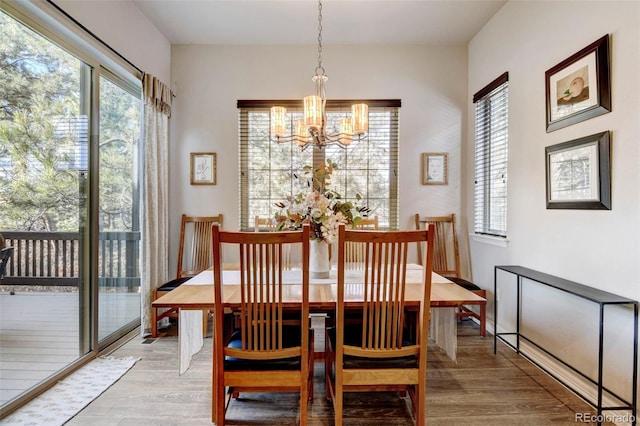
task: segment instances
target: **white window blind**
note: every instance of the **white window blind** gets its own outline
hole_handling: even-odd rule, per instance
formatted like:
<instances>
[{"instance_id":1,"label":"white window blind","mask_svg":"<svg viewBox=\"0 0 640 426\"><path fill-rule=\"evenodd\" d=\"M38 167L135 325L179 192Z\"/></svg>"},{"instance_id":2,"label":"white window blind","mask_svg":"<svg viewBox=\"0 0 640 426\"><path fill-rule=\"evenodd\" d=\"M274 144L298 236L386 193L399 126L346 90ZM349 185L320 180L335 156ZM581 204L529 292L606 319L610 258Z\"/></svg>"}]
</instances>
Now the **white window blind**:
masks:
<instances>
[{"instance_id":1,"label":"white window blind","mask_svg":"<svg viewBox=\"0 0 640 426\"><path fill-rule=\"evenodd\" d=\"M507 237L507 171L508 149L508 72L499 77L474 95L473 101L476 105L475 136L475 200L474 229L475 233L503 237Z\"/></svg>"},{"instance_id":2,"label":"white window blind","mask_svg":"<svg viewBox=\"0 0 640 426\"><path fill-rule=\"evenodd\" d=\"M269 113L271 105L281 105L287 107L288 120L292 124L302 117L302 104L296 101L258 100L239 100L240 200L240 227L244 230L252 229L256 216L273 218L277 210L276 203L307 189L304 185L305 179L298 179L305 165L317 166L330 160L338 165L332 176L331 185L345 199L355 202L357 193L363 197L361 204L371 209L370 215L378 215L381 228L398 229L398 117L400 100L364 100L369 106L369 132L364 140L353 143L346 149L333 145L320 149L310 147L303 151L294 143L276 143L269 139ZM356 101L329 101L327 103L327 115L329 129L350 111L350 105Z\"/></svg>"}]
</instances>

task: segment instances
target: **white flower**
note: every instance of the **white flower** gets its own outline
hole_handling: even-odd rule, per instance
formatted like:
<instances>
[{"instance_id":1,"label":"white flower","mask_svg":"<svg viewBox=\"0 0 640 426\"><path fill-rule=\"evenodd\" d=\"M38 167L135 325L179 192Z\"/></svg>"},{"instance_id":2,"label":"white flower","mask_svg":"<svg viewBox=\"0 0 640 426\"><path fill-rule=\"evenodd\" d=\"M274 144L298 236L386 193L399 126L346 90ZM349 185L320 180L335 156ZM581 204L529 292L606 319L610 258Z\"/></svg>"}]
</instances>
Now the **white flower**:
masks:
<instances>
[{"instance_id":1,"label":"white flower","mask_svg":"<svg viewBox=\"0 0 640 426\"><path fill-rule=\"evenodd\" d=\"M349 219L340 212L338 212L327 217L327 220L323 224L321 228L326 241L329 243L333 243L337 240L337 236L338 228L341 223L346 225L350 223Z\"/></svg>"},{"instance_id":2,"label":"white flower","mask_svg":"<svg viewBox=\"0 0 640 426\"><path fill-rule=\"evenodd\" d=\"M304 193L300 193L295 196L287 197L287 201L275 204L282 210L276 215L279 223L278 229L299 229L304 222L310 224L311 238L323 240L329 243L336 241L339 224L353 224L353 213L357 210L352 203L341 198L339 193L328 188L332 171L336 167L335 163L321 166L314 171L313 178L309 183L309 187L317 188ZM305 174L309 174L311 167L305 166Z\"/></svg>"},{"instance_id":3,"label":"white flower","mask_svg":"<svg viewBox=\"0 0 640 426\"><path fill-rule=\"evenodd\" d=\"M316 206L319 210L326 211L330 206L330 200L324 196L320 196L316 201Z\"/></svg>"},{"instance_id":4,"label":"white flower","mask_svg":"<svg viewBox=\"0 0 640 426\"><path fill-rule=\"evenodd\" d=\"M313 220L317 222L319 221L324 213L320 208L316 207L317 208L312 208L310 212L310 215Z\"/></svg>"}]
</instances>

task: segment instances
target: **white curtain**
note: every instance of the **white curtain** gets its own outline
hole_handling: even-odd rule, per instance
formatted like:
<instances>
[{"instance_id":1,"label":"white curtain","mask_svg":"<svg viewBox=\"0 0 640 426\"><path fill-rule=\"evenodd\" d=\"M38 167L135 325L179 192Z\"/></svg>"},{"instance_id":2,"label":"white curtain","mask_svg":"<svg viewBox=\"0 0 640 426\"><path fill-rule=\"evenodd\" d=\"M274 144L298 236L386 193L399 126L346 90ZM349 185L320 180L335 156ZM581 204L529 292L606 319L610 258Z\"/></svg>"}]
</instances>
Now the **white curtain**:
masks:
<instances>
[{"instance_id":1,"label":"white curtain","mask_svg":"<svg viewBox=\"0 0 640 426\"><path fill-rule=\"evenodd\" d=\"M143 76L144 104L144 171L142 233L142 263L141 267L142 287L142 334L145 335L150 330L151 322L151 298L154 290L168 280L168 231L169 227L168 218L168 160L169 138L169 119L171 115L171 104L173 95L170 88L148 73Z\"/></svg>"}]
</instances>

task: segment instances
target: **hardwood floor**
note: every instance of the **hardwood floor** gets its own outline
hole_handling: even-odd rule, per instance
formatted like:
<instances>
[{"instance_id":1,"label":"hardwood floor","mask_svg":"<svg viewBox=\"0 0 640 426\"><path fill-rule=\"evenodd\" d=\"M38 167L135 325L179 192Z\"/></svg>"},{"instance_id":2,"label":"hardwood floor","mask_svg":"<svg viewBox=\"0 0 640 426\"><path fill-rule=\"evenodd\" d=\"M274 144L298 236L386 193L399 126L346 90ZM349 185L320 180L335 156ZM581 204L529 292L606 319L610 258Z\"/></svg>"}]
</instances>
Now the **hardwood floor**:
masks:
<instances>
[{"instance_id":1,"label":"hardwood floor","mask_svg":"<svg viewBox=\"0 0 640 426\"><path fill-rule=\"evenodd\" d=\"M592 408L537 368L505 346L500 344L497 356L493 354L493 337L479 337L477 325L469 320L459 324L458 360L455 364L437 347L430 348L428 364L427 393L427 424L432 425L576 425L576 413L595 413ZM211 393L211 339L205 339L205 349L194 356L190 369L182 376L178 375L177 337L168 336L146 344L142 338L136 337L114 352L112 356L137 356L142 358L127 374L70 421L67 425L210 425ZM298 423L297 398L296 394L243 394L239 400L232 400L227 415L229 425L289 425ZM345 425L406 425L413 424L409 402L394 394L350 395L345 396ZM308 425L333 425L332 407L324 398L323 365L319 362L316 366L314 395L308 418Z\"/></svg>"}]
</instances>

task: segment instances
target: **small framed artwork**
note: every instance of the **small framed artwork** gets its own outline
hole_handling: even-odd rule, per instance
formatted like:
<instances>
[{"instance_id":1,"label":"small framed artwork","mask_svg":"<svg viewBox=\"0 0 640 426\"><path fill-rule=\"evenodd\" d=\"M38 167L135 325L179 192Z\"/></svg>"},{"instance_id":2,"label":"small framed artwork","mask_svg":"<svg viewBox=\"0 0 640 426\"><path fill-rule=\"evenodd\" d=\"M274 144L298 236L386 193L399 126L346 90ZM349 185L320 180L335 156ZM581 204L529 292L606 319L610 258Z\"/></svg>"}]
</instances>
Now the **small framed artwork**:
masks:
<instances>
[{"instance_id":1,"label":"small framed artwork","mask_svg":"<svg viewBox=\"0 0 640 426\"><path fill-rule=\"evenodd\" d=\"M546 71L545 76L546 98L546 131L550 132L606 113L611 111L609 37L608 34Z\"/></svg>"},{"instance_id":2,"label":"small framed artwork","mask_svg":"<svg viewBox=\"0 0 640 426\"><path fill-rule=\"evenodd\" d=\"M448 182L448 153L422 153L422 165L421 169L422 179L422 185L446 185Z\"/></svg>"},{"instance_id":3,"label":"small framed artwork","mask_svg":"<svg viewBox=\"0 0 640 426\"><path fill-rule=\"evenodd\" d=\"M608 131L551 146L545 147L546 165L546 209L576 209L611 210L610 135Z\"/></svg>"},{"instance_id":4,"label":"small framed artwork","mask_svg":"<svg viewBox=\"0 0 640 426\"><path fill-rule=\"evenodd\" d=\"M216 153L191 153L190 164L190 181L191 185L216 185L216 174L217 164Z\"/></svg>"}]
</instances>

